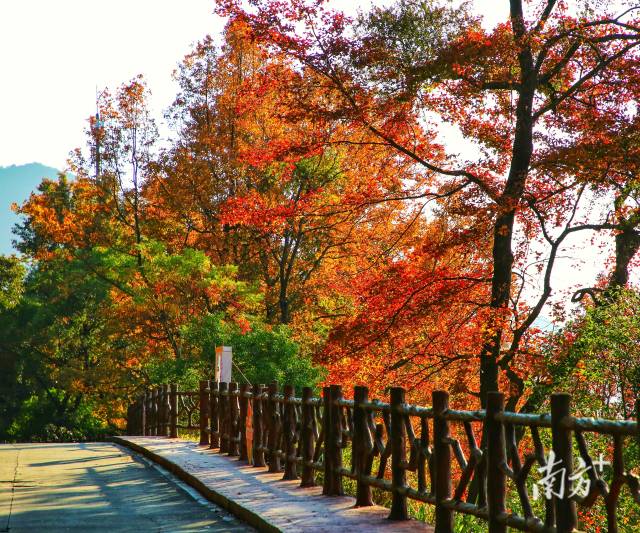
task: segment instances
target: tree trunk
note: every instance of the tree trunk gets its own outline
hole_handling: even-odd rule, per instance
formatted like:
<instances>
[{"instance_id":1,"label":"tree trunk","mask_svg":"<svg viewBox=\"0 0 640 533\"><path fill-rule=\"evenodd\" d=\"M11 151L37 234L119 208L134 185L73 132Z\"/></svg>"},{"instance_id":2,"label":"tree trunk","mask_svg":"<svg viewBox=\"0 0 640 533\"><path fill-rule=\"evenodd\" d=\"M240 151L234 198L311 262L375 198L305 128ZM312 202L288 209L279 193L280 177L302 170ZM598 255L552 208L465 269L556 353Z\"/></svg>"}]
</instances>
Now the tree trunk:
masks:
<instances>
[{"instance_id":1,"label":"tree trunk","mask_svg":"<svg viewBox=\"0 0 640 533\"><path fill-rule=\"evenodd\" d=\"M609 283L609 288L626 287L629 277L629 266L631 261L640 247L640 235L634 228L626 228L615 236L616 251L615 249L615 267Z\"/></svg>"},{"instance_id":2,"label":"tree trunk","mask_svg":"<svg viewBox=\"0 0 640 533\"><path fill-rule=\"evenodd\" d=\"M290 316L289 301L287 292L288 284L288 280L282 279L280 282L279 299L280 321L281 324L288 324L290 321Z\"/></svg>"},{"instance_id":3,"label":"tree trunk","mask_svg":"<svg viewBox=\"0 0 640 533\"><path fill-rule=\"evenodd\" d=\"M533 124L531 111L532 107L534 87L521 92L518 100L516 129L513 145L513 153L510 172L498 207L499 212L494 224L492 256L493 260L492 289L490 307L493 314L491 320L488 336L480 354L480 391L482 407L486 407L487 392L498 391L498 364L503 334L503 318L501 314L509 308L509 302L514 258L512 250L513 230L516 210L523 194L533 149L532 136Z\"/></svg>"},{"instance_id":4,"label":"tree trunk","mask_svg":"<svg viewBox=\"0 0 640 533\"><path fill-rule=\"evenodd\" d=\"M514 258L512 250L513 230L516 211L523 195L533 150L533 101L537 85L537 77L531 50L525 39L526 30L522 10L522 1L511 1L511 22L517 46L521 47L518 54L521 80L516 108L516 121L511 163L507 181L497 204L498 213L494 224L492 253L493 261L492 288L490 307L492 313L485 342L480 353L480 395L482 408L486 406L488 392L499 390L499 359L504 326L502 313L508 311Z\"/></svg>"}]
</instances>

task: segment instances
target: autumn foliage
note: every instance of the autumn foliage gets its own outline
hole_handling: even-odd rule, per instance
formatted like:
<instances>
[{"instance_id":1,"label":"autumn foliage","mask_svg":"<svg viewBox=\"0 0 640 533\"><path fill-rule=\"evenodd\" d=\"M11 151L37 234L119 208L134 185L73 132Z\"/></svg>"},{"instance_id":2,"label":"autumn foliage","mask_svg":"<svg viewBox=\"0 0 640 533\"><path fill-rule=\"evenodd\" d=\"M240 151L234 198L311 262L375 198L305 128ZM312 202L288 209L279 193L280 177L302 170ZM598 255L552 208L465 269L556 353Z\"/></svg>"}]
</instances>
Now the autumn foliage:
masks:
<instances>
[{"instance_id":1,"label":"autumn foliage","mask_svg":"<svg viewBox=\"0 0 640 533\"><path fill-rule=\"evenodd\" d=\"M553 290L557 260L573 236L587 234L612 244L599 279L580 289L573 300L612 302L612 288L628 285L638 247L638 51L640 32L635 10L617 13L608 8L575 11L563 1L511 2L509 18L488 29L470 6L403 0L350 17L321 0L218 0L216 9L228 19L220 46L214 37L203 38L184 58L173 75L180 89L165 115L173 133L162 142L147 103L148 89L140 77L100 96L98 115L89 121L87 149L73 153L70 178L45 183L19 210L27 221L19 233L21 249L43 273L65 265L75 273L62 283L71 292L79 277L96 283L91 318L99 318L100 340L87 349L89 364L118 370L118 380L86 381L81 372L73 378L78 391L99 385L119 400L135 392L137 379L152 381L149 364L201 357L213 330L246 334L285 327L300 354L327 370L326 381L369 385L374 396L395 384L407 387L411 401L423 402L436 387L452 391L454 404L468 407L483 404L488 390L505 390L512 409L536 409L540 400L532 383L542 376L553 381L547 356L551 340L539 327L542 320L563 319L572 294Z\"/></svg>"}]
</instances>

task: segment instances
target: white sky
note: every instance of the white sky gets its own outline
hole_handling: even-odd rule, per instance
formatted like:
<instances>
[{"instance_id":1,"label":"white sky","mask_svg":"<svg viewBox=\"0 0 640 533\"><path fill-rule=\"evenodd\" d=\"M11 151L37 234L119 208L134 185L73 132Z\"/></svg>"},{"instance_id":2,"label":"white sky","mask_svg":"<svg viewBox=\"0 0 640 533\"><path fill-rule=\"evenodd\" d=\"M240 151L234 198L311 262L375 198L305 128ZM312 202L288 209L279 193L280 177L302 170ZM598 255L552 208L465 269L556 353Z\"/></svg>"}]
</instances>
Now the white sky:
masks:
<instances>
[{"instance_id":1,"label":"white sky","mask_svg":"<svg viewBox=\"0 0 640 533\"><path fill-rule=\"evenodd\" d=\"M224 23L213 14L213 0L0 0L0 70L2 77L0 84L0 166L37 161L61 169L65 168L69 151L85 142L83 134L87 117L95 112L95 88L116 87L139 73L144 74L152 91L152 105L158 115L170 104L176 91L170 75L192 44L208 33L218 34Z\"/></svg>"},{"instance_id":2,"label":"white sky","mask_svg":"<svg viewBox=\"0 0 640 533\"><path fill-rule=\"evenodd\" d=\"M152 92L151 104L158 119L177 91L170 75L192 44L209 33L216 36L221 30L224 22L213 14L214 0L0 0L0 71L2 75L0 86L0 166L37 161L64 170L69 152L84 143L83 133L87 117L94 112L96 87L115 87L140 73L144 75ZM484 0L476 3L492 23L500 14L503 19L508 10L508 2ZM370 0L336 0L335 4L349 11L370 5Z\"/></svg>"}]
</instances>

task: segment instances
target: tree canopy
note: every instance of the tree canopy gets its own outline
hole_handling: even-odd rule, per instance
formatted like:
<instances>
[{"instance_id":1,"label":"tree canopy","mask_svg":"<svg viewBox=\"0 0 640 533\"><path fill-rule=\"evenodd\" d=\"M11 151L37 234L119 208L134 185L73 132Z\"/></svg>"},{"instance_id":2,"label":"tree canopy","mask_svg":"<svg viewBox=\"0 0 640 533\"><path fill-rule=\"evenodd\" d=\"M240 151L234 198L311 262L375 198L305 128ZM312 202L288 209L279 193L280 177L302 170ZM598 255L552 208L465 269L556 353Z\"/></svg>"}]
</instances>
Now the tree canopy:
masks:
<instances>
[{"instance_id":1,"label":"tree canopy","mask_svg":"<svg viewBox=\"0 0 640 533\"><path fill-rule=\"evenodd\" d=\"M217 0L217 11L228 20L222 38L207 36L193 46L173 73L179 90L165 114L172 134L162 139L148 105L149 89L141 76L99 95L98 114L88 120L87 146L74 151L68 176L46 181L18 210L25 218L15 233L22 260L4 257L0 263L0 313L5 342L2 348L14 400L5 406L7 420L23 420L39 409L57 410L61 426L75 413L94 412L103 423L119 424L127 401L144 387L171 379L193 384L198 376L208 377L215 344L231 343L237 351L239 368L250 380L291 379L297 386L325 382L367 383L376 395L395 383L406 386L411 400L420 403L437 387L450 390L454 405L483 406L489 391L506 391L509 409L536 410L551 387L563 385L581 360L586 370L614 332L604 328L618 311L631 318L616 322L616 341L630 354L635 321L633 277L640 241L637 173L640 21L636 9L588 2L510 1L509 17L489 29L470 2L398 0L348 16L322 0ZM600 276L582 288L556 285L558 261L576 235L587 235L612 250L601 262ZM638 389L638 370L624 363L619 376L624 408ZM556 321L561 333L542 330L542 320ZM620 362L619 351L611 347L606 356ZM607 374L602 365L586 371Z\"/></svg>"}]
</instances>

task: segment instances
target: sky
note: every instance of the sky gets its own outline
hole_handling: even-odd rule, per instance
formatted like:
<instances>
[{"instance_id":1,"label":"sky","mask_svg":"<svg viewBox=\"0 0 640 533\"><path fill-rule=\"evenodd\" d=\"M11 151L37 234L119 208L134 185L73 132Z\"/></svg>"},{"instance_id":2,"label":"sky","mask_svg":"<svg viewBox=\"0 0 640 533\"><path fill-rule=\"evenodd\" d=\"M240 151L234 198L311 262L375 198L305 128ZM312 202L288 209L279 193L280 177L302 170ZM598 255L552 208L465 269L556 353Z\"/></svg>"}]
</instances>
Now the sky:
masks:
<instances>
[{"instance_id":1,"label":"sky","mask_svg":"<svg viewBox=\"0 0 640 533\"><path fill-rule=\"evenodd\" d=\"M2 81L0 85L0 167L37 161L63 170L70 150L83 144L87 117L95 112L96 88L115 87L140 73L144 75L152 92L151 105L157 117L171 103L177 89L170 75L192 44L207 34L218 35L222 29L223 21L213 14L214 0L0 0L0 70ZM507 13L508 3L484 0L475 3L487 16L489 25ZM334 0L336 5L350 12L370 6L370 0Z\"/></svg>"},{"instance_id":2,"label":"sky","mask_svg":"<svg viewBox=\"0 0 640 533\"><path fill-rule=\"evenodd\" d=\"M224 22L213 14L213 0L0 0L0 122L0 167L37 161L61 169L65 168L69 152L83 143L87 116L95 112L96 88L115 87L141 73L145 76L152 91L151 105L158 115L170 104L177 90L170 75L192 44L208 33L218 34Z\"/></svg>"}]
</instances>

